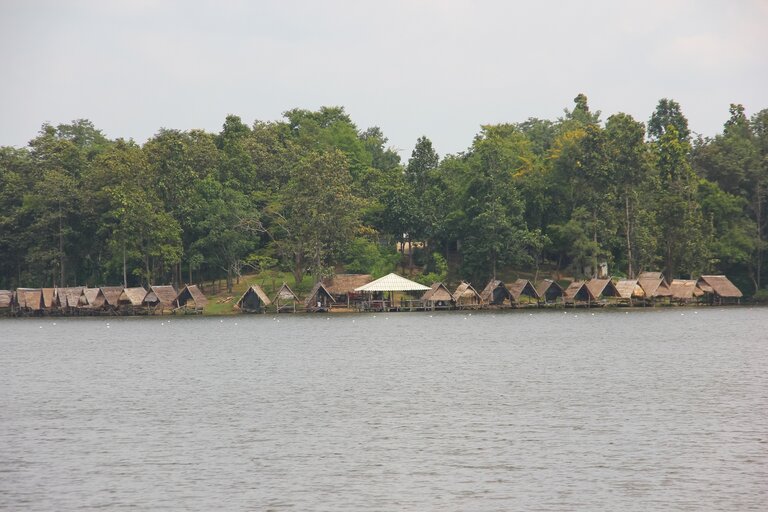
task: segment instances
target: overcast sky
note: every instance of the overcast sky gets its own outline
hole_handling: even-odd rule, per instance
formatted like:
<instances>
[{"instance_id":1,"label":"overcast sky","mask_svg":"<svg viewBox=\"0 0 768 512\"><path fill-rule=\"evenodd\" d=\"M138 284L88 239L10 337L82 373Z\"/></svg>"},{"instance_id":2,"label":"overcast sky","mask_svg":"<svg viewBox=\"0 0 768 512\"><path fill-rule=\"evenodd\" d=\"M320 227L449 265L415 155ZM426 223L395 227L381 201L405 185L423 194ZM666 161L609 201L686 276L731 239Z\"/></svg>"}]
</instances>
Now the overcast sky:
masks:
<instances>
[{"instance_id":1,"label":"overcast sky","mask_svg":"<svg viewBox=\"0 0 768 512\"><path fill-rule=\"evenodd\" d=\"M524 2L452 0L370 1L151 1L147 0L61 1L3 0L0 4L0 145L24 146L45 122L56 124L87 117L110 138L132 138L141 143L162 128L201 128L218 133L226 115L233 112L249 124L256 120L276 120L290 108L316 109L324 105L343 105L360 130L377 125L406 159L419 135L428 135L441 155L466 150L481 124L522 121L530 117L556 119L580 92L587 94L592 110L602 110L603 118L624 111L645 122L662 96L678 100L694 132L714 136L728 117L729 102L743 103L749 115L768 107L768 0L721 1L681 0Z\"/></svg>"}]
</instances>

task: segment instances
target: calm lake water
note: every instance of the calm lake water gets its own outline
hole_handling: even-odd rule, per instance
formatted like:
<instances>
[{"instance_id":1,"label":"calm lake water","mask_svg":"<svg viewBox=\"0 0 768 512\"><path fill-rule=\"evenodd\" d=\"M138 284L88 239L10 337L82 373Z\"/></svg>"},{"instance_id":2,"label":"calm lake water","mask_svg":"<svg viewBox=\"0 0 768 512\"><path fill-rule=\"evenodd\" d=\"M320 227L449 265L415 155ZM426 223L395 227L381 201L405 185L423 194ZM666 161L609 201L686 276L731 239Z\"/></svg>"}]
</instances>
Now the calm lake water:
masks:
<instances>
[{"instance_id":1,"label":"calm lake water","mask_svg":"<svg viewBox=\"0 0 768 512\"><path fill-rule=\"evenodd\" d=\"M548 311L462 314L450 313L212 318L0 319L0 510L285 510L532 511L765 510L768 503L768 309L728 308L619 311Z\"/></svg>"}]
</instances>

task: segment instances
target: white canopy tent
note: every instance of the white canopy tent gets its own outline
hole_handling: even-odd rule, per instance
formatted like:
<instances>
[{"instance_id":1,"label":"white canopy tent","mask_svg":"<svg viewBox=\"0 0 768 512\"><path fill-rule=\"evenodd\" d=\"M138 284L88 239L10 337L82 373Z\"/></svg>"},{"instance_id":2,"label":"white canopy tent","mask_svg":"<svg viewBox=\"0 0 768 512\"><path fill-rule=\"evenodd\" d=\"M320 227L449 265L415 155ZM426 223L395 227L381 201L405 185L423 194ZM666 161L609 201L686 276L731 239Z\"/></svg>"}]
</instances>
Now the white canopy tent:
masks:
<instances>
[{"instance_id":1,"label":"white canopy tent","mask_svg":"<svg viewBox=\"0 0 768 512\"><path fill-rule=\"evenodd\" d=\"M406 292L427 291L431 288L407 279L394 273L390 274L354 289L357 292L367 292L371 293L378 292Z\"/></svg>"}]
</instances>

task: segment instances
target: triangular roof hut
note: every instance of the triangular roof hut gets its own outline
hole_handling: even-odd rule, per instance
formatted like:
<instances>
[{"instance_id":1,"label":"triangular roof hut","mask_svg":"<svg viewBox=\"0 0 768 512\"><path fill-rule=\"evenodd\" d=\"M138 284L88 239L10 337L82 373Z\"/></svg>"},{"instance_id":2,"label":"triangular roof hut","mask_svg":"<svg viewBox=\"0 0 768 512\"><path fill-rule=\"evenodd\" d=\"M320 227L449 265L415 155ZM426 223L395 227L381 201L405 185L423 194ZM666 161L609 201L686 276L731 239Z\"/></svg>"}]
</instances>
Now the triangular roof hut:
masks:
<instances>
[{"instance_id":1,"label":"triangular roof hut","mask_svg":"<svg viewBox=\"0 0 768 512\"><path fill-rule=\"evenodd\" d=\"M327 311L335 301L332 295L321 282L317 282L305 299L305 310L313 312Z\"/></svg>"},{"instance_id":2,"label":"triangular roof hut","mask_svg":"<svg viewBox=\"0 0 768 512\"><path fill-rule=\"evenodd\" d=\"M546 303L556 302L558 298L562 299L564 295L564 289L556 281L549 279L544 279L536 282L536 290L541 300Z\"/></svg>"},{"instance_id":3,"label":"triangular roof hut","mask_svg":"<svg viewBox=\"0 0 768 512\"><path fill-rule=\"evenodd\" d=\"M180 291L175 300L176 303L179 308L183 308L197 312L202 313L204 307L208 304L208 300L203 293L199 289L197 285L191 284L193 285L187 285Z\"/></svg>"},{"instance_id":4,"label":"triangular roof hut","mask_svg":"<svg viewBox=\"0 0 768 512\"><path fill-rule=\"evenodd\" d=\"M457 307L461 308L470 307L479 307L482 303L482 299L479 293L472 287L470 283L462 281L452 295L453 300Z\"/></svg>"},{"instance_id":5,"label":"triangular roof hut","mask_svg":"<svg viewBox=\"0 0 768 512\"><path fill-rule=\"evenodd\" d=\"M564 301L570 303L574 303L578 301L583 302L590 302L596 300L596 298L591 292L585 281L573 281L564 292Z\"/></svg>"},{"instance_id":6,"label":"triangular roof hut","mask_svg":"<svg viewBox=\"0 0 768 512\"><path fill-rule=\"evenodd\" d=\"M124 288L117 302L122 306L138 307L142 305L147 294L146 288L141 287L132 287L128 288Z\"/></svg>"},{"instance_id":7,"label":"triangular roof hut","mask_svg":"<svg viewBox=\"0 0 768 512\"><path fill-rule=\"evenodd\" d=\"M645 293L643 289L640 285L637 279L627 279L625 280L619 280L615 285L615 287L618 292L620 297L627 300L645 298Z\"/></svg>"},{"instance_id":8,"label":"triangular roof hut","mask_svg":"<svg viewBox=\"0 0 768 512\"><path fill-rule=\"evenodd\" d=\"M47 310L51 311L57 308L56 293L56 288L42 288L43 307Z\"/></svg>"},{"instance_id":9,"label":"triangular roof hut","mask_svg":"<svg viewBox=\"0 0 768 512\"><path fill-rule=\"evenodd\" d=\"M652 299L662 297L670 297L672 294L669 285L661 272L643 272L639 274L637 281L639 285L643 288L645 298Z\"/></svg>"},{"instance_id":10,"label":"triangular roof hut","mask_svg":"<svg viewBox=\"0 0 768 512\"><path fill-rule=\"evenodd\" d=\"M121 286L110 286L106 287L101 287L101 291L104 296L104 305L112 309L117 309L119 305L119 300L124 288Z\"/></svg>"},{"instance_id":11,"label":"triangular roof hut","mask_svg":"<svg viewBox=\"0 0 768 512\"><path fill-rule=\"evenodd\" d=\"M540 297L536 288L528 279L517 279L514 283L510 284L508 288L512 294L515 302L520 302L520 297L525 296L530 298L537 302L539 301Z\"/></svg>"},{"instance_id":12,"label":"triangular roof hut","mask_svg":"<svg viewBox=\"0 0 768 512\"><path fill-rule=\"evenodd\" d=\"M73 309L87 306L87 300L84 293L85 287L78 286L76 287L56 288L56 294L57 300L60 308L72 310Z\"/></svg>"},{"instance_id":13,"label":"triangular roof hut","mask_svg":"<svg viewBox=\"0 0 768 512\"><path fill-rule=\"evenodd\" d=\"M429 290L427 290L420 299L426 303L427 307L436 308L449 308L453 306L453 296L445 285L441 282L437 282L432 284Z\"/></svg>"},{"instance_id":14,"label":"triangular roof hut","mask_svg":"<svg viewBox=\"0 0 768 512\"><path fill-rule=\"evenodd\" d=\"M599 300L605 297L620 297L620 294L610 278L600 279L595 278L589 280L586 284L592 296Z\"/></svg>"},{"instance_id":15,"label":"triangular roof hut","mask_svg":"<svg viewBox=\"0 0 768 512\"><path fill-rule=\"evenodd\" d=\"M253 284L246 290L236 304L240 311L248 313L263 313L272 302L262 288L257 284Z\"/></svg>"},{"instance_id":16,"label":"triangular roof hut","mask_svg":"<svg viewBox=\"0 0 768 512\"><path fill-rule=\"evenodd\" d=\"M722 299L740 299L743 295L741 291L724 275L702 275L697 282L697 286L704 292L711 295L717 302L722 302Z\"/></svg>"},{"instance_id":17,"label":"triangular roof hut","mask_svg":"<svg viewBox=\"0 0 768 512\"><path fill-rule=\"evenodd\" d=\"M16 303L20 309L35 312L43 310L43 302L42 289L36 288L18 288L16 291Z\"/></svg>"},{"instance_id":18,"label":"triangular roof hut","mask_svg":"<svg viewBox=\"0 0 768 512\"><path fill-rule=\"evenodd\" d=\"M103 292L101 288L85 288L83 292L87 306L90 309L96 310L104 307L106 301Z\"/></svg>"},{"instance_id":19,"label":"triangular roof hut","mask_svg":"<svg viewBox=\"0 0 768 512\"><path fill-rule=\"evenodd\" d=\"M273 300L278 313L290 310L291 309L294 313L296 309L296 304L299 300L298 296L292 291L288 285L284 282L281 287L277 291Z\"/></svg>"},{"instance_id":20,"label":"triangular roof hut","mask_svg":"<svg viewBox=\"0 0 768 512\"><path fill-rule=\"evenodd\" d=\"M13 292L9 290L0 290L0 309L12 308L13 304Z\"/></svg>"},{"instance_id":21,"label":"triangular roof hut","mask_svg":"<svg viewBox=\"0 0 768 512\"><path fill-rule=\"evenodd\" d=\"M482 300L486 303L494 305L502 305L507 300L509 300L510 304L514 303L514 298L511 292L508 290L503 282L499 280L491 280L486 286L480 294Z\"/></svg>"},{"instance_id":22,"label":"triangular roof hut","mask_svg":"<svg viewBox=\"0 0 768 512\"><path fill-rule=\"evenodd\" d=\"M670 287L672 295L671 296L673 300L681 302L688 302L694 300L694 298L702 296L704 293L697 285L697 280L692 280L674 279L671 284Z\"/></svg>"},{"instance_id":23,"label":"triangular roof hut","mask_svg":"<svg viewBox=\"0 0 768 512\"><path fill-rule=\"evenodd\" d=\"M143 301L145 305L149 306L152 311L156 311L159 308L161 312L165 309L174 309L176 306L175 301L177 294L175 288L171 285L151 285L150 288Z\"/></svg>"}]
</instances>

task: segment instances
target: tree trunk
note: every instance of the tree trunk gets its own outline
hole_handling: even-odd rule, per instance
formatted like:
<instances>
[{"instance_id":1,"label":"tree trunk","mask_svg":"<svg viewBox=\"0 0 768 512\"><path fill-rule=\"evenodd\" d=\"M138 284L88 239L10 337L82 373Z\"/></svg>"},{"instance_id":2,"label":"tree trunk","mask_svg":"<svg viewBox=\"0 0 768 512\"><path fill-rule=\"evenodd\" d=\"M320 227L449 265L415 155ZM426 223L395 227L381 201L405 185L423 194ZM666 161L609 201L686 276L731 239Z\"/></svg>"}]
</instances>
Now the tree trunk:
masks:
<instances>
[{"instance_id":1,"label":"tree trunk","mask_svg":"<svg viewBox=\"0 0 768 512\"><path fill-rule=\"evenodd\" d=\"M294 255L295 256L294 263L294 267L292 271L295 283L298 287L300 285L303 279L304 271L303 264L303 260L302 256L300 252L295 252Z\"/></svg>"},{"instance_id":2,"label":"tree trunk","mask_svg":"<svg viewBox=\"0 0 768 512\"><path fill-rule=\"evenodd\" d=\"M123 283L124 287L127 287L127 277L126 252L125 241L123 238L123 244L122 250L123 248L123 255L122 253L123 259Z\"/></svg>"},{"instance_id":3,"label":"tree trunk","mask_svg":"<svg viewBox=\"0 0 768 512\"><path fill-rule=\"evenodd\" d=\"M65 286L65 260L63 242L63 224L61 207L61 203L59 201L59 213L58 217L59 223L59 245L60 267L60 280L61 286Z\"/></svg>"},{"instance_id":4,"label":"tree trunk","mask_svg":"<svg viewBox=\"0 0 768 512\"><path fill-rule=\"evenodd\" d=\"M629 194L625 190L625 202L626 224L626 231L627 256L628 266L628 279L634 279L633 264L633 259L631 237L631 222L629 200Z\"/></svg>"}]
</instances>

